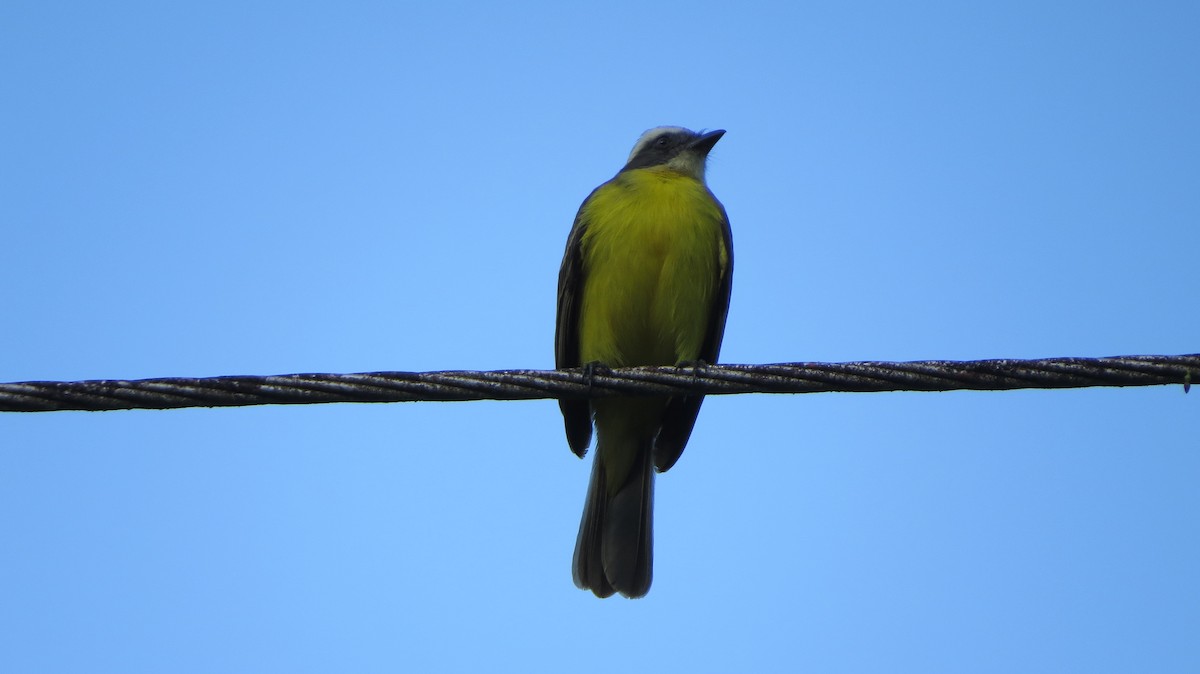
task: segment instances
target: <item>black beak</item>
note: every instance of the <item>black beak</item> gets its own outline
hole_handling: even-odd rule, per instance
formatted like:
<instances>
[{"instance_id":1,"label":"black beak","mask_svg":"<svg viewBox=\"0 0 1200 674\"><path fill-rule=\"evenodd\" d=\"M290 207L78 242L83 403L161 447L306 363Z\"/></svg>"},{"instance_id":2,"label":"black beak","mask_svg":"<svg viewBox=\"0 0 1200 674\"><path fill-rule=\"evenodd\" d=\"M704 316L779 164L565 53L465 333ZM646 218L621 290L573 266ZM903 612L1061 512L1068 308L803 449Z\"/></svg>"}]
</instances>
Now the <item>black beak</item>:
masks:
<instances>
[{"instance_id":1,"label":"black beak","mask_svg":"<svg viewBox=\"0 0 1200 674\"><path fill-rule=\"evenodd\" d=\"M699 135L698 137L689 143L689 149L696 151L703 155L707 155L719 139L725 134L725 130L719 129Z\"/></svg>"}]
</instances>

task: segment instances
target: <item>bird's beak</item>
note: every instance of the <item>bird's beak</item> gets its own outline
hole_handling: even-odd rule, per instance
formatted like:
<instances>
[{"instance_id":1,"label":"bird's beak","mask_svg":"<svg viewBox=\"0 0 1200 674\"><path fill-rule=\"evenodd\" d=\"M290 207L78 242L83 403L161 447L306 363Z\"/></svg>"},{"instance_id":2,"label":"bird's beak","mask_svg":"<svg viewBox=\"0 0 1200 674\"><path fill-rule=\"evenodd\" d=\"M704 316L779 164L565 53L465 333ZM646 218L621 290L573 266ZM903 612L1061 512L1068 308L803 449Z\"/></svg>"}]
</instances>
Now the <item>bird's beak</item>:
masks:
<instances>
[{"instance_id":1,"label":"bird's beak","mask_svg":"<svg viewBox=\"0 0 1200 674\"><path fill-rule=\"evenodd\" d=\"M707 155L719 139L725 134L725 130L719 129L701 135L690 143L688 147L702 155Z\"/></svg>"}]
</instances>

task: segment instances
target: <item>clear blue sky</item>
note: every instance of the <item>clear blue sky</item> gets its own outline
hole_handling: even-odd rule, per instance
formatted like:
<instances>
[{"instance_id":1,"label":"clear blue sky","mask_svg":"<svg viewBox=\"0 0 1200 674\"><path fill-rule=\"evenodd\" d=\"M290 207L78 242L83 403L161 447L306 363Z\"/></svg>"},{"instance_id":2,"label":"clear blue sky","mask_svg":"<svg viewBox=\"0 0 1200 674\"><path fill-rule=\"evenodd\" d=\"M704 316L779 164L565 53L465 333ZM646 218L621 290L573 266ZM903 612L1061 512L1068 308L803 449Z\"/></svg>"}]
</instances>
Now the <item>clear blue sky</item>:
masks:
<instances>
[{"instance_id":1,"label":"clear blue sky","mask_svg":"<svg viewBox=\"0 0 1200 674\"><path fill-rule=\"evenodd\" d=\"M638 134L659 124L728 129L710 161L709 183L732 217L737 260L724 363L1196 353L1200 350L1200 45L1196 2L1086 3L526 3L12 3L0 7L0 310L0 381L365 371L551 367L556 272L579 201L619 169ZM355 405L0 415L0 668L7 672L138 672L523 671L1200 672L1200 398L1176 387L985 393L711 397L680 464L658 480L655 585L645 600L597 599L571 585L569 565L590 465L569 453L554 402Z\"/></svg>"}]
</instances>

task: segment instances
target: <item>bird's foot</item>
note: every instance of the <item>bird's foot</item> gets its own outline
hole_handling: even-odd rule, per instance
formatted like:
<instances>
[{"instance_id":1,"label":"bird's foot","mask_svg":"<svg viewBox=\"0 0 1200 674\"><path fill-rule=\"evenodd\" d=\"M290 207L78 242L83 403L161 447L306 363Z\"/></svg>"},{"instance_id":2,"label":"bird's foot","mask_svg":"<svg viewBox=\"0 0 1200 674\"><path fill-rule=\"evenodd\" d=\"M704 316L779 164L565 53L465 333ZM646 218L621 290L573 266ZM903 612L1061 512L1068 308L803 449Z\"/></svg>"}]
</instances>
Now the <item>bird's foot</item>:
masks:
<instances>
[{"instance_id":1,"label":"bird's foot","mask_svg":"<svg viewBox=\"0 0 1200 674\"><path fill-rule=\"evenodd\" d=\"M587 382L589 395L592 392L595 376L609 374L612 369L600 361L592 361L583 365L583 374Z\"/></svg>"},{"instance_id":2,"label":"bird's foot","mask_svg":"<svg viewBox=\"0 0 1200 674\"><path fill-rule=\"evenodd\" d=\"M694 385L698 382L701 369L705 368L710 364L702 359L682 361L676 364L676 367L680 369L691 369L691 384Z\"/></svg>"}]
</instances>

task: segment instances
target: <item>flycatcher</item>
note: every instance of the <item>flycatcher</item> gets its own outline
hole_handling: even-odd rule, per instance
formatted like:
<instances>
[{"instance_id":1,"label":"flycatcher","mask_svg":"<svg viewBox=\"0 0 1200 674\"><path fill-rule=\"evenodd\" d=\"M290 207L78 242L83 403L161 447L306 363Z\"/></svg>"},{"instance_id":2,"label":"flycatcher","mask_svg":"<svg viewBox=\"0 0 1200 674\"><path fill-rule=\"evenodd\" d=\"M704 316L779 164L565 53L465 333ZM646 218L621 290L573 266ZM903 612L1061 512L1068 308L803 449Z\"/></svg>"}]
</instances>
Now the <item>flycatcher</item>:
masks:
<instances>
[{"instance_id":1,"label":"flycatcher","mask_svg":"<svg viewBox=\"0 0 1200 674\"><path fill-rule=\"evenodd\" d=\"M733 259L731 233L727 213L705 184L706 159L724 130L698 133L677 127L657 127L641 135L620 173L594 190L581 205L570 233L559 275L555 348L557 368L592 366L686 365L717 362L730 299ZM652 582L652 512L654 472L666 472L684 452L704 396L691 396L559 400L570 449L581 458L586 453L595 423L597 448L573 560L574 584L603 598L618 592L627 597L644 597Z\"/></svg>"}]
</instances>

